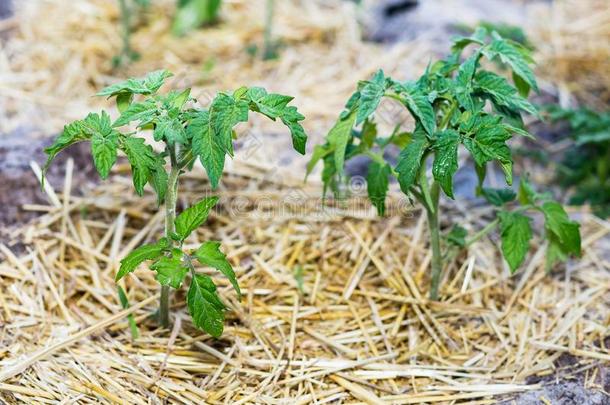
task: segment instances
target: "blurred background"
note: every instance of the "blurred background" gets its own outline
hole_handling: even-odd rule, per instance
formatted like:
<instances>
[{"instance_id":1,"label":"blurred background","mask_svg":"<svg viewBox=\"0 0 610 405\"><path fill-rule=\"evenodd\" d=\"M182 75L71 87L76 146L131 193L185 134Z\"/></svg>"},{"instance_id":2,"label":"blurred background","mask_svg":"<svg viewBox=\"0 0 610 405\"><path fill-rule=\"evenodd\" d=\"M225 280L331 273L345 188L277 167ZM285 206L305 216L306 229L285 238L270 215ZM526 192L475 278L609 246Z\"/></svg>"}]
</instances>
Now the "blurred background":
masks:
<instances>
[{"instance_id":1,"label":"blurred background","mask_svg":"<svg viewBox=\"0 0 610 405\"><path fill-rule=\"evenodd\" d=\"M366 79L379 68L401 80L416 78L431 60L447 54L452 37L467 34L482 23L534 49L541 91L531 100L542 108L544 120L527 122L539 139L525 146L518 157L517 173L524 168L534 173L535 180L555 186L573 204L589 204L602 216L607 215L610 198L606 162L610 157L607 108L610 97L610 3L606 0L376 0L0 0L0 203L6 206L0 221L5 224L27 220L27 214L19 209L20 204L39 201L43 197L29 166L29 160L44 161L42 150L68 121L82 118L87 112L107 106L105 100L91 96L100 88L125 78L165 67L175 73L171 87L191 87L201 102L219 90L229 90L244 85L261 85L272 91L296 96L295 103L307 118L304 125L311 139L309 149L323 138L359 80ZM256 119L253 126L241 129L242 157L302 170L306 159L295 162L285 136L276 136L277 126ZM77 185L93 179L87 149L75 146L70 154L76 159ZM51 174L51 184L55 175L63 178L63 165L56 165ZM457 177L465 190L471 188L472 179ZM390 104L385 111L388 123L396 120ZM257 148L265 138L270 147Z\"/></svg>"}]
</instances>

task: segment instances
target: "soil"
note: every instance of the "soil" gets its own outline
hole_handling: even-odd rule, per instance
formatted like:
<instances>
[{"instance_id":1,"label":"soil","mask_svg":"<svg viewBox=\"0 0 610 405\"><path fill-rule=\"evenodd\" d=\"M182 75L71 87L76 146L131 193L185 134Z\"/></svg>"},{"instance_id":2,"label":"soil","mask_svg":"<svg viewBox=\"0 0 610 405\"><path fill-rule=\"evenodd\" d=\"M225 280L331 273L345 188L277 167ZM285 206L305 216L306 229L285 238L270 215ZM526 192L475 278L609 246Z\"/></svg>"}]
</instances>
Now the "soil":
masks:
<instances>
[{"instance_id":1,"label":"soil","mask_svg":"<svg viewBox=\"0 0 610 405\"><path fill-rule=\"evenodd\" d=\"M0 213L0 240L4 241L11 227L25 223L40 214L36 212L23 210L22 205L27 204L43 204L48 201L46 194L42 191L39 183L30 166L30 161L35 161L42 167L47 159L43 149L51 144L53 138L38 139L30 135L31 131L21 128L12 133L6 134L0 134L0 205L2 209ZM74 192L78 195L86 183L91 183L97 179L91 160L89 149L85 143L75 145L59 155L47 174L47 181L57 190L62 190L64 181L66 160L71 156L74 161L74 173L72 185Z\"/></svg>"}]
</instances>

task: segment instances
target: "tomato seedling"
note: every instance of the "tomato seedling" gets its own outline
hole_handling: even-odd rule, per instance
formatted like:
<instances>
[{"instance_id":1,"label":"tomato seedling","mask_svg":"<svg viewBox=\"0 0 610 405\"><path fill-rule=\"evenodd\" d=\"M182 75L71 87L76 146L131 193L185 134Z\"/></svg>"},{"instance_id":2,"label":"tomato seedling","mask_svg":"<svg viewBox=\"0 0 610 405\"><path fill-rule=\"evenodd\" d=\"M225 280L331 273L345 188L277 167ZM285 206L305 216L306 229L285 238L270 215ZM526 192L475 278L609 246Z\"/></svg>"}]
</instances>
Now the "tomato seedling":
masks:
<instances>
[{"instance_id":1,"label":"tomato seedling","mask_svg":"<svg viewBox=\"0 0 610 405\"><path fill-rule=\"evenodd\" d=\"M197 272L194 263L216 269L229 279L237 294L242 295L233 269L217 242L208 241L192 252L183 249L183 244L190 234L205 222L211 210L218 201L217 197L205 198L176 215L179 177L199 159L206 171L212 187L216 188L222 175L226 155L233 156L234 127L239 123L248 121L249 111L257 112L273 120L279 119L289 128L294 148L304 155L307 137L300 123L304 118L291 103L294 97L269 93L261 87L243 87L232 93L217 93L208 109L190 107L196 102L190 95L190 89L159 94L158 90L172 73L161 69L139 79L133 78L102 90L97 96L115 97L120 116L113 122L107 112L91 113L85 118L66 125L62 133L46 151L48 157L45 170L60 151L77 142L90 141L94 165L102 178L106 179L117 159L118 150L125 154L131 166L133 182L136 193L143 196L145 184L150 184L156 193L158 205L165 204L165 236L154 243L143 245L132 251L122 260L116 277L118 281L135 270L142 262L151 261L150 269L156 272L156 279L161 286L159 321L166 328L169 324L169 288L179 289L190 271L191 277L186 302L195 326L215 337L221 336L223 329L225 307L217 293L215 284L209 276ZM139 136L144 130L152 130L154 139L165 146L159 154ZM126 125L137 121L136 131L131 131ZM169 170L165 169L169 159Z\"/></svg>"},{"instance_id":2,"label":"tomato seedling","mask_svg":"<svg viewBox=\"0 0 610 405\"><path fill-rule=\"evenodd\" d=\"M545 219L545 235L548 242L547 259L548 267L572 254L580 254L579 224L571 221L562 206L548 196L537 194L526 180L522 179L518 201L522 204L514 209L509 208L518 195L510 189L494 189L483 187L487 165L493 161L501 166L508 186L513 182L511 149L506 142L514 135L531 136L524 128L521 113L537 114L536 108L525 98L532 89L537 89L537 83L529 65L533 62L528 49L515 42L501 37L497 32L479 28L472 36L459 38L454 42L450 56L429 66L419 80L402 82L388 77L380 70L369 81L361 81L333 128L327 133L325 144L316 146L308 166L308 174L318 162L323 161L322 179L325 195L329 188L340 198L347 178L344 168L345 162L360 154L370 157L367 179L369 198L381 216L385 211L385 201L391 177L396 178L403 193L421 203L427 215L432 253L430 298L436 300L442 275L442 261L439 202L441 191L449 198L454 199L453 178L458 169L458 150L462 144L472 156L479 183L476 191L496 207L496 218L472 240L463 242L466 246L499 225L502 242L502 252L512 272L521 265L527 254L532 236L531 218L525 214L537 211L542 212ZM400 125L387 137L379 136L374 114L383 98L390 98L406 108L416 123L412 131L402 131ZM482 67L482 59L498 62L511 71L514 85L503 77ZM393 146L401 149L396 166L386 159L385 150ZM470 44L476 48L465 59L461 56ZM432 160L430 177L428 161Z\"/></svg>"}]
</instances>

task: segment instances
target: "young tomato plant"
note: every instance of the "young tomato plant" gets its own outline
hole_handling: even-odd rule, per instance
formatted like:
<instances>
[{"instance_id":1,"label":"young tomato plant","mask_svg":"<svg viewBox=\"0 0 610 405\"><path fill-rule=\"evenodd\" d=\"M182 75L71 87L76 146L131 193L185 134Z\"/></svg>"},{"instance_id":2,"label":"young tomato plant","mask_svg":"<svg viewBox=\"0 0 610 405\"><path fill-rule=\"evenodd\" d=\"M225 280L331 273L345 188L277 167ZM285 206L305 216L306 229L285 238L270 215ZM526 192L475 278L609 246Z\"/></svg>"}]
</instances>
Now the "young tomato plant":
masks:
<instances>
[{"instance_id":1,"label":"young tomato plant","mask_svg":"<svg viewBox=\"0 0 610 405\"><path fill-rule=\"evenodd\" d=\"M123 151L131 166L134 187L137 194L142 195L146 184L150 184L156 193L158 204L165 204L165 236L156 242L138 247L122 260L116 277L118 281L135 270L142 262L151 261L150 269L156 272L156 279L161 285L159 316L160 323L166 328L169 323L169 288L179 289L190 271L191 276L187 299L187 305L195 326L216 337L222 334L225 308L217 293L215 284L209 276L197 272L194 263L214 268L227 277L239 296L240 291L235 274L218 242L206 242L194 251L184 250L183 244L190 234L206 221L210 211L218 201L217 197L204 198L176 216L179 176L192 168L196 159L200 160L207 173L213 188L217 187L223 171L226 155L233 156L234 127L241 122L247 122L249 111L257 112L273 120L280 119L290 129L294 148L304 155L307 137L300 123L304 118L291 103L293 97L270 93L259 87L243 87L232 93L218 93L208 109L188 107L196 101L190 97L190 89L159 94L158 90L171 73L162 69L140 79L133 79L103 89L97 96L115 97L120 116L113 122L106 112L89 114L86 118L68 124L60 135L46 151L48 157L45 170L60 151L77 142L90 141L94 165L102 178L106 179L117 158L117 151ZM159 154L139 136L143 130L153 130L153 138L165 146ZM137 122L137 131L131 131L125 127L132 122Z\"/></svg>"},{"instance_id":2,"label":"young tomato plant","mask_svg":"<svg viewBox=\"0 0 610 405\"><path fill-rule=\"evenodd\" d=\"M598 112L584 108L573 110L566 110L555 106L549 109L549 114L552 121L564 121L568 123L571 137L575 143L574 147L568 149L558 166L557 175L557 180L564 189L572 191L568 203L578 205L589 204L595 214L602 218L610 217L610 111Z\"/></svg>"},{"instance_id":3,"label":"young tomato plant","mask_svg":"<svg viewBox=\"0 0 610 405\"><path fill-rule=\"evenodd\" d=\"M482 187L489 162L497 162L504 172L506 183L511 186L513 180L511 149L506 143L513 135L530 136L523 128L521 113L537 114L536 109L525 98L531 89L537 89L535 78L529 65L532 61L528 50L517 43L503 38L495 32L479 29L471 36L455 40L450 57L431 65L417 81L401 82L386 76L379 70L372 79L360 82L337 122L327 135L325 144L316 146L308 168L308 174L318 162L323 161L322 179L325 193L329 188L340 197L346 177L344 167L346 161L358 155L367 155L370 159L367 178L369 198L381 216L385 211L385 201L391 177L396 178L403 193L418 200L426 210L432 252L430 297L437 300L443 265L442 260L439 203L441 191L453 200L453 178L458 168L458 150L462 144L472 156L479 181L477 191L498 208L495 220L465 244L471 243L499 225L502 239L502 252L513 273L525 259L532 236L531 220L527 213L538 211L544 213L546 237L548 241L547 263L549 267L570 255L580 253L579 225L570 220L561 205L535 192L526 180L522 181L518 208L509 209L517 195L510 189L491 189ZM373 115L384 97L393 99L406 108L415 121L415 128L409 132L400 130L400 125L387 137L379 136ZM481 66L482 59L499 62L512 71L514 86L503 77ZM392 145L401 149L396 166L387 161L384 152ZM461 56L470 44L476 48L465 59ZM430 177L428 161L432 160Z\"/></svg>"}]
</instances>

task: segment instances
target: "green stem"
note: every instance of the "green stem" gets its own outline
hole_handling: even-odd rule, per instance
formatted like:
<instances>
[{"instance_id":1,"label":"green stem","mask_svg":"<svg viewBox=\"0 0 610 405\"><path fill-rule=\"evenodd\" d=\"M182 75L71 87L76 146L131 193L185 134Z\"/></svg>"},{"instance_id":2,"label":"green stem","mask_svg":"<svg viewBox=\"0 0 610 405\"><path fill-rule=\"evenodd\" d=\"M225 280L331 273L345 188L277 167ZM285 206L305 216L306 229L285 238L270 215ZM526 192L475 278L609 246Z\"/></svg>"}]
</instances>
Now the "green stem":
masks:
<instances>
[{"instance_id":1,"label":"green stem","mask_svg":"<svg viewBox=\"0 0 610 405\"><path fill-rule=\"evenodd\" d=\"M177 152L174 150L170 150L171 166L165 198L165 237L172 241L171 235L175 232L175 225L177 198L178 180L180 169L175 157ZM166 328L169 327L169 306L170 291L169 286L162 286L161 290L159 310L159 321L162 327Z\"/></svg>"},{"instance_id":2,"label":"green stem","mask_svg":"<svg viewBox=\"0 0 610 405\"><path fill-rule=\"evenodd\" d=\"M263 56L263 60L273 59L275 52L275 47L273 41L272 34L272 30L274 10L274 0L267 0L266 5L265 26L264 33Z\"/></svg>"},{"instance_id":3,"label":"green stem","mask_svg":"<svg viewBox=\"0 0 610 405\"><path fill-rule=\"evenodd\" d=\"M439 127L442 130L446 129L447 126L450 120L453 113L457 106L457 102L453 101L450 108L447 112L440 124Z\"/></svg>"},{"instance_id":4,"label":"green stem","mask_svg":"<svg viewBox=\"0 0 610 405\"><path fill-rule=\"evenodd\" d=\"M499 221L498 217L496 219L488 224L482 229L466 241L465 245L466 247L470 246L485 236L496 227L499 222Z\"/></svg>"},{"instance_id":5,"label":"green stem","mask_svg":"<svg viewBox=\"0 0 610 405\"><path fill-rule=\"evenodd\" d=\"M424 156L421 163L419 175L419 183L421 190L421 194L420 201L424 206L426 210L429 230L430 234L430 242L432 251L431 270L431 279L430 300L438 300L438 293L442 272L442 257L440 243L439 203L440 199L440 185L434 180L430 186L426 172L426 156Z\"/></svg>"},{"instance_id":6,"label":"green stem","mask_svg":"<svg viewBox=\"0 0 610 405\"><path fill-rule=\"evenodd\" d=\"M126 0L119 0L119 4L121 16L121 22L123 33L123 44L122 55L128 58L131 56L130 35L131 31L129 10L126 3Z\"/></svg>"}]
</instances>

